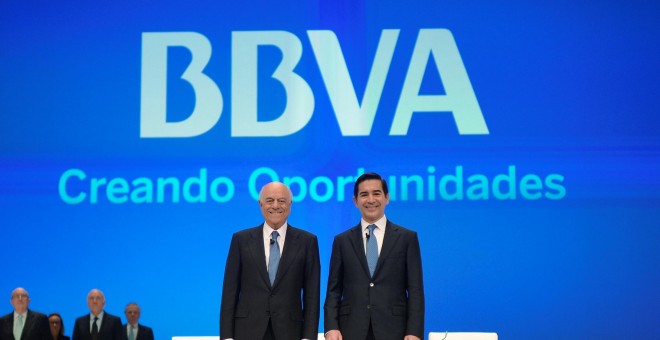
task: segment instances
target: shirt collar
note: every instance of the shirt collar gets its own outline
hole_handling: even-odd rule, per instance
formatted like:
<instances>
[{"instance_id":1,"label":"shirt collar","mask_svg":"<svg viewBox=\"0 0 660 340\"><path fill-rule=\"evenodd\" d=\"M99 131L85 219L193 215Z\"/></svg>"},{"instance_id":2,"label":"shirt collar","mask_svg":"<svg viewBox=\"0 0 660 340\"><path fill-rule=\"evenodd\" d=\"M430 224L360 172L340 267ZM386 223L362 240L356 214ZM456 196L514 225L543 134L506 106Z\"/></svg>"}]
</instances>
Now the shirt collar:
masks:
<instances>
[{"instance_id":1,"label":"shirt collar","mask_svg":"<svg viewBox=\"0 0 660 340\"><path fill-rule=\"evenodd\" d=\"M104 311L102 310L97 316L100 319L98 320L102 320L104 315ZM94 314L90 312L90 317L93 322L93 320L95 316L96 315L92 315Z\"/></svg>"},{"instance_id":2,"label":"shirt collar","mask_svg":"<svg viewBox=\"0 0 660 340\"><path fill-rule=\"evenodd\" d=\"M375 224L378 228L384 232L386 227L387 222L387 218L384 214L381 218L374 223L370 223L368 222L363 219L361 219L361 226L363 231L367 230L369 225L371 224Z\"/></svg>"},{"instance_id":3,"label":"shirt collar","mask_svg":"<svg viewBox=\"0 0 660 340\"><path fill-rule=\"evenodd\" d=\"M275 230L270 226L269 226L267 222L264 222L263 229L264 238L270 238L272 233ZM280 238L285 238L288 227L288 222L286 222L278 229L277 230Z\"/></svg>"}]
</instances>

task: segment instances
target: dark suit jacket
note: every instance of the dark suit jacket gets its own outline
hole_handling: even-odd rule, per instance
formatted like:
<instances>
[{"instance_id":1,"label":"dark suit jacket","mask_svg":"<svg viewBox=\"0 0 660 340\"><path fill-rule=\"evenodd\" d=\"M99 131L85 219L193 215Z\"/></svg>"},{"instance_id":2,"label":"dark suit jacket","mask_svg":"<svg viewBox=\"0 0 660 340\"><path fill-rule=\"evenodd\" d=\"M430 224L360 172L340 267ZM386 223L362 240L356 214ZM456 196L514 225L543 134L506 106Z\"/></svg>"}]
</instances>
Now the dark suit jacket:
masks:
<instances>
[{"instance_id":1,"label":"dark suit jacket","mask_svg":"<svg viewBox=\"0 0 660 340\"><path fill-rule=\"evenodd\" d=\"M370 275L366 258L362 230L360 224L336 236L333 243L324 313L325 331L340 330L345 340L365 339L371 322L376 339L403 339L405 335L415 335L424 339L424 295L421 256L417 233L387 221L383 242L373 279Z\"/></svg>"},{"instance_id":2,"label":"dark suit jacket","mask_svg":"<svg viewBox=\"0 0 660 340\"><path fill-rule=\"evenodd\" d=\"M14 319L13 312L0 318L0 340L52 340L48 319L45 314L29 310L28 309L23 330L21 335L21 339L14 339L13 333Z\"/></svg>"},{"instance_id":3,"label":"dark suit jacket","mask_svg":"<svg viewBox=\"0 0 660 340\"><path fill-rule=\"evenodd\" d=\"M320 303L320 268L318 242L315 235L288 225L286 236L281 258L274 283L271 287L265 260L265 251L263 241L263 225L238 232L233 235L226 263L222 296L220 318L220 339L232 338L236 340L249 340L262 339L270 318L274 334L278 340L317 339Z\"/></svg>"},{"instance_id":4,"label":"dark suit jacket","mask_svg":"<svg viewBox=\"0 0 660 340\"><path fill-rule=\"evenodd\" d=\"M104 314L99 331L99 340L123 340L122 334L122 324L120 318L112 315L104 311ZM90 315L89 313L76 319L72 336L72 340L91 340Z\"/></svg>"},{"instance_id":5,"label":"dark suit jacket","mask_svg":"<svg viewBox=\"0 0 660 340\"><path fill-rule=\"evenodd\" d=\"M135 340L154 340L154 335L152 329L152 328L143 325L139 323L138 324L137 336ZM122 330L124 337L124 339L127 340L128 338L127 324L122 325Z\"/></svg>"}]
</instances>

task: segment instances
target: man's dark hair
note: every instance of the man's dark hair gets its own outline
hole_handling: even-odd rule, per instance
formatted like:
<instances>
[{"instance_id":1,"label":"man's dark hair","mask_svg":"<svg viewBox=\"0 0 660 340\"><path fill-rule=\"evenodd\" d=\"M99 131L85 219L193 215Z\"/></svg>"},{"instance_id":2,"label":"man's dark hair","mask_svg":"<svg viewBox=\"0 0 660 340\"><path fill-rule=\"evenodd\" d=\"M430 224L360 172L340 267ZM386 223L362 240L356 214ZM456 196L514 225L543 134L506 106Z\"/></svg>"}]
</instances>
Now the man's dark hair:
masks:
<instances>
[{"instance_id":1,"label":"man's dark hair","mask_svg":"<svg viewBox=\"0 0 660 340\"><path fill-rule=\"evenodd\" d=\"M361 183L367 180L380 180L382 185L383 192L386 196L388 193L388 189L386 181L378 174L373 172L367 172L358 177L359 178L355 181L354 190L354 197L358 198L357 197L360 183Z\"/></svg>"}]
</instances>

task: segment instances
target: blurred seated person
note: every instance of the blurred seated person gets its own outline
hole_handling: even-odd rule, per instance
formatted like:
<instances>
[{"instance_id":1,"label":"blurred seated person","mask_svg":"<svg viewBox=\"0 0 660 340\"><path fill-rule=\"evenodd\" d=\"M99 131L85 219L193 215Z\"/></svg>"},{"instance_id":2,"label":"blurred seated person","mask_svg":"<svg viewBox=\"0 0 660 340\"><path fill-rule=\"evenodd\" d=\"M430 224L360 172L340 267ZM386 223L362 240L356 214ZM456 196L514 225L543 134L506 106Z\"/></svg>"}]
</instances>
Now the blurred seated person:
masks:
<instances>
[{"instance_id":1,"label":"blurred seated person","mask_svg":"<svg viewBox=\"0 0 660 340\"><path fill-rule=\"evenodd\" d=\"M61 315L57 313L51 313L48 317L50 326L50 330L53 340L70 340L70 337L64 335L64 326Z\"/></svg>"}]
</instances>

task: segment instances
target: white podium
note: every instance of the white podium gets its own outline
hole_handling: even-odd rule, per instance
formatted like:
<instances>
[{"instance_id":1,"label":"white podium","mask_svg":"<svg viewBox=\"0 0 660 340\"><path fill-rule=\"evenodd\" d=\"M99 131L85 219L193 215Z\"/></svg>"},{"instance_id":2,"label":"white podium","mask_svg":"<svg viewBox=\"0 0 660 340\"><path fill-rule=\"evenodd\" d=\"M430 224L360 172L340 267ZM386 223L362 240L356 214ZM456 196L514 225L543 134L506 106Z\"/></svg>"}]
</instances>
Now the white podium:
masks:
<instances>
[{"instance_id":1,"label":"white podium","mask_svg":"<svg viewBox=\"0 0 660 340\"><path fill-rule=\"evenodd\" d=\"M176 337L172 337L172 340L219 340L219 336L174 336ZM322 333L318 333L318 337L317 340L324 340L324 334Z\"/></svg>"},{"instance_id":2,"label":"white podium","mask_svg":"<svg viewBox=\"0 0 660 340\"><path fill-rule=\"evenodd\" d=\"M428 335L428 340L498 340L498 336L497 333L477 332L430 332Z\"/></svg>"}]
</instances>

